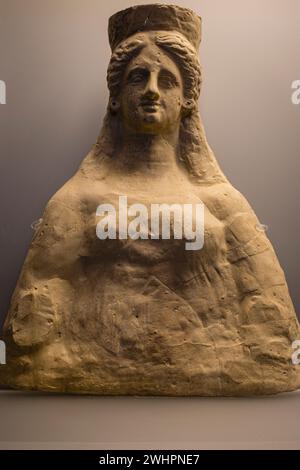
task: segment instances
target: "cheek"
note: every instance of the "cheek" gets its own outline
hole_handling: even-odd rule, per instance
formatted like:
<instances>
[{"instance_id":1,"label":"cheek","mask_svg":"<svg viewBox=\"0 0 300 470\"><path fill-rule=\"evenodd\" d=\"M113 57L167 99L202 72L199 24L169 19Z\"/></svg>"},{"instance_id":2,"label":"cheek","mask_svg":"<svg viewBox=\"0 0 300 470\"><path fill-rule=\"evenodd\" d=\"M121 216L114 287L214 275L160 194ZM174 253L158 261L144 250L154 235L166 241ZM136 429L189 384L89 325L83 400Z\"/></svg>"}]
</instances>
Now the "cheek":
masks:
<instances>
[{"instance_id":1,"label":"cheek","mask_svg":"<svg viewBox=\"0 0 300 470\"><path fill-rule=\"evenodd\" d=\"M139 93L137 89L130 89L126 88L128 89L124 89L123 95L121 103L122 103L123 110L127 113L132 113L137 108L139 101Z\"/></svg>"},{"instance_id":2,"label":"cheek","mask_svg":"<svg viewBox=\"0 0 300 470\"><path fill-rule=\"evenodd\" d=\"M183 103L183 98L181 94L175 91L173 92L169 92L165 97L165 105L166 109L169 114L179 114L181 110Z\"/></svg>"}]
</instances>

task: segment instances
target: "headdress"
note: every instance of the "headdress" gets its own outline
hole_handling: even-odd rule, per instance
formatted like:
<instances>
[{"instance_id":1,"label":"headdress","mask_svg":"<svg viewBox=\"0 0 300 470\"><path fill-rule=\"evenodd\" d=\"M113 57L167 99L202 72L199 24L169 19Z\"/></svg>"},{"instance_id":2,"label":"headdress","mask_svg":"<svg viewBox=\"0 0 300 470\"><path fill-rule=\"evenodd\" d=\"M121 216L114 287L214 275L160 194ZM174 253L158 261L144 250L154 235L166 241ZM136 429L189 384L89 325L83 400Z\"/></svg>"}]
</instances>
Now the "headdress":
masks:
<instances>
[{"instance_id":1,"label":"headdress","mask_svg":"<svg viewBox=\"0 0 300 470\"><path fill-rule=\"evenodd\" d=\"M152 31L175 31L180 33L187 38L197 51L201 40L201 18L195 14L192 10L174 5L160 4L144 5L134 6L118 12L110 17L108 29L109 35L109 40L112 51L123 41L133 35L139 32Z\"/></svg>"}]
</instances>

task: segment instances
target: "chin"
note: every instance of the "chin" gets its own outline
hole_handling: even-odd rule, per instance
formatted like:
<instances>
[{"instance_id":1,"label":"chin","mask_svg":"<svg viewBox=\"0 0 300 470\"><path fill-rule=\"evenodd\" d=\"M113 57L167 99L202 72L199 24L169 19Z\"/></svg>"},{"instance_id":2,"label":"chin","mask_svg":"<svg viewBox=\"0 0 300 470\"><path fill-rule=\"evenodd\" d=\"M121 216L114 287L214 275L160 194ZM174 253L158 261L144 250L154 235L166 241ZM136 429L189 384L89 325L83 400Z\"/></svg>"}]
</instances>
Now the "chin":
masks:
<instances>
[{"instance_id":1,"label":"chin","mask_svg":"<svg viewBox=\"0 0 300 470\"><path fill-rule=\"evenodd\" d=\"M152 124L154 123L159 124L160 122L160 117L156 114L158 113L148 113L143 116L143 123L147 123Z\"/></svg>"}]
</instances>

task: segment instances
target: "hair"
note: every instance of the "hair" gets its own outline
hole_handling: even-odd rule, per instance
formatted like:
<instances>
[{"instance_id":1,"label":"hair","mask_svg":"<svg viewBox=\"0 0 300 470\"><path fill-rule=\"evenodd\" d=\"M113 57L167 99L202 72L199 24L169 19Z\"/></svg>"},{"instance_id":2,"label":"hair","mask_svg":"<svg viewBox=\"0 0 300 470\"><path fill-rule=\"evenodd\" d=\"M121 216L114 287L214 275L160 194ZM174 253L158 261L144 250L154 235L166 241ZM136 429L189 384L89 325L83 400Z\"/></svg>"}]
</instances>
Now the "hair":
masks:
<instances>
[{"instance_id":1,"label":"hair","mask_svg":"<svg viewBox=\"0 0 300 470\"><path fill-rule=\"evenodd\" d=\"M202 80L201 68L196 50L183 35L177 32L153 32L147 36L139 34L125 40L113 51L107 72L107 81L110 94L107 111L100 134L92 152L86 157L81 166L82 170L96 159L100 160L113 157L120 142L121 122L116 108L116 104L125 72L128 65L150 41L155 44L170 56L178 66L182 75L184 87L184 107L180 127L178 153L178 160L184 164L191 178L198 184L204 184L227 181L217 163L212 151L208 145L198 109L198 102Z\"/></svg>"}]
</instances>

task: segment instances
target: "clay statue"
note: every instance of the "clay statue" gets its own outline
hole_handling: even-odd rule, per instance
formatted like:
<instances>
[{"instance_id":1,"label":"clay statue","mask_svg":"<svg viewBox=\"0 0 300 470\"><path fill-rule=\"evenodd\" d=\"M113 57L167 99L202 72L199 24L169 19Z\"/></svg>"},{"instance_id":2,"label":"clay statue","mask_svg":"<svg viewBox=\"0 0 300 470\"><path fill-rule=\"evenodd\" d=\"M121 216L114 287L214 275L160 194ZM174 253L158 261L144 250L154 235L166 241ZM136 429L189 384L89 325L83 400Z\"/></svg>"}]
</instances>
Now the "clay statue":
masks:
<instances>
[{"instance_id":1,"label":"clay statue","mask_svg":"<svg viewBox=\"0 0 300 470\"><path fill-rule=\"evenodd\" d=\"M107 111L99 138L74 175L48 202L32 242L11 301L2 336L7 348L7 365L0 365L0 383L11 388L60 392L115 395L230 396L275 394L300 388L300 367L292 363L292 343L300 337L300 331L284 275L271 245L255 214L245 199L230 183L221 171L207 142L198 111L201 75L198 53L201 34L201 19L191 10L171 5L156 4L133 7L117 13L109 19L109 39L112 50L107 76L110 95ZM170 237L162 237L160 229L153 234L152 208L203 207L203 242L187 250L188 235L175 236L176 210L169 218ZM133 221L139 210L144 214ZM195 225L195 213L190 222Z\"/></svg>"}]
</instances>

